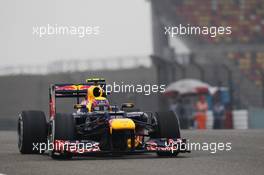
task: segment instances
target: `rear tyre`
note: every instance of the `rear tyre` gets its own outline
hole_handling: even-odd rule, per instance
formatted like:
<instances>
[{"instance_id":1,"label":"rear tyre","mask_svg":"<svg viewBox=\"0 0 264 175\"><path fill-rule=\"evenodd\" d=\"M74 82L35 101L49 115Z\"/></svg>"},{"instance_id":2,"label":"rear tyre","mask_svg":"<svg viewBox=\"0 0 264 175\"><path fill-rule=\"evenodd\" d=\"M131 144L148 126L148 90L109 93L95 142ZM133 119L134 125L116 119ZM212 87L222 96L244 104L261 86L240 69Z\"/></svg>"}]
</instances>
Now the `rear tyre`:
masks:
<instances>
[{"instance_id":1,"label":"rear tyre","mask_svg":"<svg viewBox=\"0 0 264 175\"><path fill-rule=\"evenodd\" d=\"M25 154L37 154L45 152L43 150L42 152L38 149L40 148L40 144L45 144L46 147L47 145L47 125L45 116L44 112L40 111L22 111L19 116L17 128L18 138L18 146L20 153Z\"/></svg>"},{"instance_id":2,"label":"rear tyre","mask_svg":"<svg viewBox=\"0 0 264 175\"><path fill-rule=\"evenodd\" d=\"M174 112L170 111L165 111L167 112L156 112L156 117L157 127L155 132L152 137L157 138L167 138L176 139L181 137L180 132L179 120L178 119ZM163 152L157 152L157 155L160 156L177 156L179 152L178 151L174 151L173 154L171 151L167 152L161 151Z\"/></svg>"},{"instance_id":3,"label":"rear tyre","mask_svg":"<svg viewBox=\"0 0 264 175\"><path fill-rule=\"evenodd\" d=\"M54 130L55 128L54 135L54 140L76 140L75 127L75 122L73 116L70 114L57 114L55 115ZM61 153L59 153L52 151L51 156L54 159L68 159L72 158L72 154L67 152Z\"/></svg>"}]
</instances>

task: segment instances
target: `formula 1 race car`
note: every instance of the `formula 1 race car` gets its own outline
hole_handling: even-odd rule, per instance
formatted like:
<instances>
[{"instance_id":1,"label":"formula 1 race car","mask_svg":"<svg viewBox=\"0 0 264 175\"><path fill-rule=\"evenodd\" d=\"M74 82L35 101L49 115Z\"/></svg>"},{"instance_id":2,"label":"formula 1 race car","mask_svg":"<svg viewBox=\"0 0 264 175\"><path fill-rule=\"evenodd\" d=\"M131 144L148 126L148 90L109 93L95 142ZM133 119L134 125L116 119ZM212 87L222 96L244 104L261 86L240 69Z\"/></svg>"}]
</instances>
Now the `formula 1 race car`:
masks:
<instances>
[{"instance_id":1,"label":"formula 1 race car","mask_svg":"<svg viewBox=\"0 0 264 175\"><path fill-rule=\"evenodd\" d=\"M148 112L141 112L137 110L133 110L134 105L131 103L123 103L120 108L116 105L112 106L109 103L106 92L106 83L104 79L96 78L98 79L88 79L86 83L78 84L54 84L50 86L49 93L49 121L47 122L44 112L40 111L23 111L19 114L18 125L18 145L19 151L23 154L39 154L47 152L55 159L68 159L75 155L84 155L104 153L109 154L115 154L119 155L125 154L151 152L156 152L158 156L175 156L179 153L189 152L184 145L187 139L182 139L180 133L179 122L176 116L173 112L158 112L154 113ZM56 98L76 98L76 103L73 110L74 112L69 114L56 112Z\"/></svg>"}]
</instances>

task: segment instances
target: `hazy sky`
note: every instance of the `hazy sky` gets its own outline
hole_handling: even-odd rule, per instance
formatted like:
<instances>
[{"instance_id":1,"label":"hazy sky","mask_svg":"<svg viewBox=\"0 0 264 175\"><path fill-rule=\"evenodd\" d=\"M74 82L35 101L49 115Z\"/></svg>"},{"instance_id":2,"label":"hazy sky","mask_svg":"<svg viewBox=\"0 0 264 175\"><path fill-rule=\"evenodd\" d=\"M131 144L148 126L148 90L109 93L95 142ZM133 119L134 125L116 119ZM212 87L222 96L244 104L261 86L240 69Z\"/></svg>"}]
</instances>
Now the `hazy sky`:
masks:
<instances>
[{"instance_id":1,"label":"hazy sky","mask_svg":"<svg viewBox=\"0 0 264 175\"><path fill-rule=\"evenodd\" d=\"M98 57L104 58L116 56L148 55L152 52L151 35L151 20L150 3L145 0L22 0L2 0L0 3L0 48L1 46L0 54L1 66L7 65L32 64L39 64L60 59L91 58ZM74 36L48 36L41 38L33 34L33 26L45 26L48 24L52 25L73 26L100 26L100 35L81 38Z\"/></svg>"}]
</instances>

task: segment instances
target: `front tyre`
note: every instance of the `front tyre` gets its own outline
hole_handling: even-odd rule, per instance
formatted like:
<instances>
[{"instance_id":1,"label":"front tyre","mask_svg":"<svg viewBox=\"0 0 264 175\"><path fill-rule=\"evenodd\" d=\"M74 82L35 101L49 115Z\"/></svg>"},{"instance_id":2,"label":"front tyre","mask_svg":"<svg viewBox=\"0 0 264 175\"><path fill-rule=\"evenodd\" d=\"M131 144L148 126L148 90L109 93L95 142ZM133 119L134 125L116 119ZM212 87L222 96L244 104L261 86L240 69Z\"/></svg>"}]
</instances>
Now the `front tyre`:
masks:
<instances>
[{"instance_id":1,"label":"front tyre","mask_svg":"<svg viewBox=\"0 0 264 175\"><path fill-rule=\"evenodd\" d=\"M167 111L163 112L156 112L156 119L157 125L156 130L153 136L156 138L160 138L175 139L181 138L180 130L179 121L177 117L173 111ZM159 156L171 156L173 157L178 155L179 151L173 151L175 152L167 151L158 151L157 154Z\"/></svg>"}]
</instances>

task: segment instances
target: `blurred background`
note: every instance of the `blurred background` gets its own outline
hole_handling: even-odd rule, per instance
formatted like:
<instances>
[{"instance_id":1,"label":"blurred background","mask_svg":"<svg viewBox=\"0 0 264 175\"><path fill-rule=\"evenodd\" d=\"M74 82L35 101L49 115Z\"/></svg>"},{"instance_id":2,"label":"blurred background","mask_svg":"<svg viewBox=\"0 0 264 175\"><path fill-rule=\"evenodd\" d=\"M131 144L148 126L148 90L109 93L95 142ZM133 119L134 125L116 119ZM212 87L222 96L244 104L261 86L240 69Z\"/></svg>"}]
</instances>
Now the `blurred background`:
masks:
<instances>
[{"instance_id":1,"label":"blurred background","mask_svg":"<svg viewBox=\"0 0 264 175\"><path fill-rule=\"evenodd\" d=\"M139 109L151 111L166 110L172 110L179 116L182 129L203 129L207 128L222 129L233 129L264 128L264 10L264 0L150 0L115 0L111 1L103 0L94 1L90 0L66 1L59 0L53 1L43 1L29 0L23 1L11 0L0 2L0 17L1 21L0 34L0 44L1 48L0 55L1 62L0 69L0 129L15 129L17 116L21 110L36 109L44 110L48 115L48 88L51 83L77 83L82 82L89 77L104 77L108 83L117 82L131 84L165 84L167 88L165 93L146 96L142 94L128 93L111 94L110 99L113 104L120 104L127 101L134 102ZM32 34L32 27L49 24L70 25L95 25L100 26L100 35L81 38L70 36L49 36L40 38ZM195 26L232 26L232 35L220 35L214 38L201 35L185 35L172 38L164 34L166 26L178 26L179 24ZM64 105L61 101L59 108L63 111L72 111L72 102Z\"/></svg>"}]
</instances>

